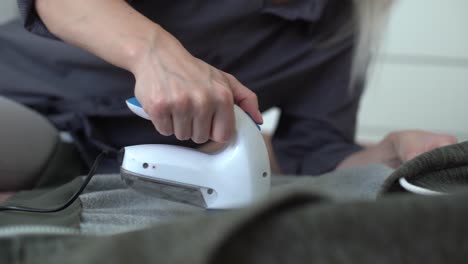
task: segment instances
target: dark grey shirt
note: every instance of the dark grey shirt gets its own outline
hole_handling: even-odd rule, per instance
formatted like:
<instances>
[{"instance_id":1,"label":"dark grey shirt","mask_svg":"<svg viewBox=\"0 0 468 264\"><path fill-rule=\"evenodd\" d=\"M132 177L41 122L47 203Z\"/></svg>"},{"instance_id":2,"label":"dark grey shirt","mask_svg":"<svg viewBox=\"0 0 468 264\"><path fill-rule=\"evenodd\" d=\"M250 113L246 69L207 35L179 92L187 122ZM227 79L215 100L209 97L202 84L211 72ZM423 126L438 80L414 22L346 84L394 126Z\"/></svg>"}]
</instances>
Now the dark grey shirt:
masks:
<instances>
[{"instance_id":1,"label":"dark grey shirt","mask_svg":"<svg viewBox=\"0 0 468 264\"><path fill-rule=\"evenodd\" d=\"M286 174L320 174L331 170L348 155L360 149L354 142L356 116L362 87L349 88L353 41L352 35L333 44L324 44L324 39L332 35L342 25L351 21L352 0L311 0L281 1L249 0L197 1L160 1L132 0L131 5L146 16L162 26L181 41L192 54L216 67L232 74L259 96L261 111L277 105L282 112L272 143L281 167ZM133 94L134 78L128 73L116 68L89 54L55 40L36 13L33 0L18 0L25 28L50 39L23 35L10 24L8 29L0 30L0 36L10 41L10 48L23 54L4 54L0 48L0 56L12 57L7 71L22 71L16 76L26 76L28 80L16 80L9 86L0 85L0 93L29 105L46 115L59 129L71 131L85 156L91 160L100 149L109 147L116 148L128 145L148 143L160 143L181 144L172 137L166 138L157 134L151 124L136 117L127 110L123 102ZM0 84L7 81L13 74L0 76Z\"/></svg>"}]
</instances>

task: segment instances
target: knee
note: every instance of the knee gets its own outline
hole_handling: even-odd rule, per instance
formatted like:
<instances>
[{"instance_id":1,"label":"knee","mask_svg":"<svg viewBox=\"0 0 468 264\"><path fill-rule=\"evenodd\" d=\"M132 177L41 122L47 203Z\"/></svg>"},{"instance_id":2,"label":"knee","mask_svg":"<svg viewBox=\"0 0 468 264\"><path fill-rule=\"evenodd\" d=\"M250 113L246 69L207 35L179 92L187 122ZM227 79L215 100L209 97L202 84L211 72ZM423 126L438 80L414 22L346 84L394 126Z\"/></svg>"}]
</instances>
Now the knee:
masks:
<instances>
[{"instance_id":1,"label":"knee","mask_svg":"<svg viewBox=\"0 0 468 264\"><path fill-rule=\"evenodd\" d=\"M58 131L43 117L39 114L19 104L0 96L0 191L7 191L18 190L32 187L39 177L53 153L55 148L59 141Z\"/></svg>"}]
</instances>

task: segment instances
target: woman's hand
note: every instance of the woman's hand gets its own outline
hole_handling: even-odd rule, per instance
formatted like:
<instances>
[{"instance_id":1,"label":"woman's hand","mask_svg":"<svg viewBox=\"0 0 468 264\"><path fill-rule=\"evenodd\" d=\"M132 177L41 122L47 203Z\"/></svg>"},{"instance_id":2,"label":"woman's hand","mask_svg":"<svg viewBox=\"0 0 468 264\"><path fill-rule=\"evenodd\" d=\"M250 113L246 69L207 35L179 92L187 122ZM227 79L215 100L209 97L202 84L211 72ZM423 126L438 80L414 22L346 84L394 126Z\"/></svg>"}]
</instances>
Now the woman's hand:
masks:
<instances>
[{"instance_id":1,"label":"woman's hand","mask_svg":"<svg viewBox=\"0 0 468 264\"><path fill-rule=\"evenodd\" d=\"M417 130L410 130L406 131L403 131L391 133L380 142L379 146L385 154L386 152L384 163L394 168L399 166L403 163L412 159L424 153L437 148L457 143L457 139L453 136L445 134L440 134Z\"/></svg>"},{"instance_id":2,"label":"woman's hand","mask_svg":"<svg viewBox=\"0 0 468 264\"><path fill-rule=\"evenodd\" d=\"M440 134L418 130L409 130L405 131L393 132L386 136L381 142L376 145L368 147L362 151L354 153L348 157L338 165L337 169L347 168L357 166L363 166L375 163L382 163L393 168L397 168L403 163L410 160L423 153L440 147L457 143L457 139L453 136L445 134Z\"/></svg>"},{"instance_id":3,"label":"woman's hand","mask_svg":"<svg viewBox=\"0 0 468 264\"><path fill-rule=\"evenodd\" d=\"M257 123L264 122L258 109L258 103L256 95L231 75L221 71L194 57L173 37L169 34L160 34L149 46L147 50L136 63L132 70L136 79L135 94L145 110L150 116L155 127L164 136L174 135L180 140L192 139L195 143L204 143L210 139L217 142L225 142L230 139L234 130L234 118L233 103L239 105L242 109L250 114Z\"/></svg>"},{"instance_id":4,"label":"woman's hand","mask_svg":"<svg viewBox=\"0 0 468 264\"><path fill-rule=\"evenodd\" d=\"M125 0L79 0L36 0L35 4L39 15L52 33L65 41L88 51L114 65L132 72L136 79L135 95L149 114L157 130L164 135L174 135L181 140L193 139L196 143L203 143L210 139L220 143L229 140L234 130L234 102L250 114L257 123L263 123L258 107L256 95L244 86L231 75L223 72L194 57L168 32L129 6Z\"/></svg>"}]
</instances>

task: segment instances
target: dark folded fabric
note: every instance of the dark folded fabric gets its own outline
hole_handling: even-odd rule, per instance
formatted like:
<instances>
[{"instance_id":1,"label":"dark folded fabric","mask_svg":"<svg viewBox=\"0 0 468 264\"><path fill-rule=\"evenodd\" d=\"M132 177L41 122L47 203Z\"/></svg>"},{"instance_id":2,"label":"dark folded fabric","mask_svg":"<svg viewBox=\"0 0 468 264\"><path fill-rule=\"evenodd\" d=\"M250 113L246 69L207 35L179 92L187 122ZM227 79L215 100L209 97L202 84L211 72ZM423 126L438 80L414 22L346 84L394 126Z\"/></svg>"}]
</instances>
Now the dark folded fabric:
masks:
<instances>
[{"instance_id":1,"label":"dark folded fabric","mask_svg":"<svg viewBox=\"0 0 468 264\"><path fill-rule=\"evenodd\" d=\"M468 141L436 149L421 155L405 163L397 170L382 184L380 192L381 195L391 192L395 192L401 190L398 180L403 177L415 184L424 188L429 188L438 191L457 191L468 187Z\"/></svg>"},{"instance_id":2,"label":"dark folded fabric","mask_svg":"<svg viewBox=\"0 0 468 264\"><path fill-rule=\"evenodd\" d=\"M390 196L374 202L331 203L310 192L304 187L278 196L267 203L254 208L190 217L138 231L116 235L99 237L89 236L25 236L0 240L0 262L5 263L122 263L270 263L456 263L464 263L468 256L468 208L465 204L468 197L468 193L451 196L428 197L422 196Z\"/></svg>"}]
</instances>

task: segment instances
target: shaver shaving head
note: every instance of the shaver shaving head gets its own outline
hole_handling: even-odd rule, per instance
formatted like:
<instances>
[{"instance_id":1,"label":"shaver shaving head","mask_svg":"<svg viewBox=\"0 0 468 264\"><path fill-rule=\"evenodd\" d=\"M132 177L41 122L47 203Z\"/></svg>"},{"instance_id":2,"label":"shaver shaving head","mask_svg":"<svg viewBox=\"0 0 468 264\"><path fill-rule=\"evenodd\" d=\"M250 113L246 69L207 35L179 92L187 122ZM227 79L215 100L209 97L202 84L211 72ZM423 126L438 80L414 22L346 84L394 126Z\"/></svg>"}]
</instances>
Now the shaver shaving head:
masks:
<instances>
[{"instance_id":1,"label":"shaver shaving head","mask_svg":"<svg viewBox=\"0 0 468 264\"><path fill-rule=\"evenodd\" d=\"M202 188L195 186L180 185L179 183L162 181L152 177L148 177L144 175L134 173L121 168L120 172L122 180L131 188L143 194L162 199L191 205L206 208L207 206L202 194Z\"/></svg>"}]
</instances>

